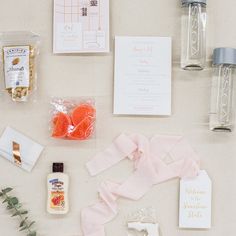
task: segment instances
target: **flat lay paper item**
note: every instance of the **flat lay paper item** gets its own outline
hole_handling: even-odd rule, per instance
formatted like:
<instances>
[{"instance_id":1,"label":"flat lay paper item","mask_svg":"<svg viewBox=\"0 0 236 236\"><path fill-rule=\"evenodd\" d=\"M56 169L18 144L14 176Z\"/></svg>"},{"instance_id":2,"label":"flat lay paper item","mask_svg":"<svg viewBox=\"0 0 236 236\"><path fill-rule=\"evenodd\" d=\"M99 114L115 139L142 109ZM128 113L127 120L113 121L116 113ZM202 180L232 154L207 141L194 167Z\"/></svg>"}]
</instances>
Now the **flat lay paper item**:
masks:
<instances>
[{"instance_id":1,"label":"flat lay paper item","mask_svg":"<svg viewBox=\"0 0 236 236\"><path fill-rule=\"evenodd\" d=\"M171 115L171 38L167 37L121 37L119 36L115 38L115 58L114 91L114 115L160 115L166 116Z\"/></svg>"},{"instance_id":2,"label":"flat lay paper item","mask_svg":"<svg viewBox=\"0 0 236 236\"><path fill-rule=\"evenodd\" d=\"M109 52L109 0L54 0L54 29L53 52L56 53L90 53Z\"/></svg>"},{"instance_id":3,"label":"flat lay paper item","mask_svg":"<svg viewBox=\"0 0 236 236\"><path fill-rule=\"evenodd\" d=\"M3 157L21 168L29 172L32 171L32 170L36 163L44 148L43 146L35 142L29 138L17 131L11 128L12 127L7 127L0 138L0 156Z\"/></svg>"},{"instance_id":4,"label":"flat lay paper item","mask_svg":"<svg viewBox=\"0 0 236 236\"><path fill-rule=\"evenodd\" d=\"M211 229L211 216L212 194L212 183L210 178L205 170L201 170L199 176L194 179L182 179L180 182L180 193L179 226L181 228L204 229Z\"/></svg>"}]
</instances>

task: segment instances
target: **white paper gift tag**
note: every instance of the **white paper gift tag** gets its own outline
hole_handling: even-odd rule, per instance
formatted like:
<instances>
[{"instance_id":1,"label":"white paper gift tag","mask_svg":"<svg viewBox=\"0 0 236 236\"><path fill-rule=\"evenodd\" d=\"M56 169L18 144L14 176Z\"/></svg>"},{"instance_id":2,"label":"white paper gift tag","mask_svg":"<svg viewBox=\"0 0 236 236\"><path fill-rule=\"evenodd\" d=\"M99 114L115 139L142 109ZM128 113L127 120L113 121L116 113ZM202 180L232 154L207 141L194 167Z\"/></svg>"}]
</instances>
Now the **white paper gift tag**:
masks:
<instances>
[{"instance_id":1,"label":"white paper gift tag","mask_svg":"<svg viewBox=\"0 0 236 236\"><path fill-rule=\"evenodd\" d=\"M27 137L15 130L9 127L7 127L0 138L0 156L1 156L20 167L25 170L30 172L33 168L37 161L44 148L44 147Z\"/></svg>"},{"instance_id":2,"label":"white paper gift tag","mask_svg":"<svg viewBox=\"0 0 236 236\"><path fill-rule=\"evenodd\" d=\"M201 170L199 174L200 175L193 179L181 179L180 184L180 194L179 217L179 227L182 228L205 229L211 229L211 215L212 193L212 183L210 178L205 170Z\"/></svg>"}]
</instances>

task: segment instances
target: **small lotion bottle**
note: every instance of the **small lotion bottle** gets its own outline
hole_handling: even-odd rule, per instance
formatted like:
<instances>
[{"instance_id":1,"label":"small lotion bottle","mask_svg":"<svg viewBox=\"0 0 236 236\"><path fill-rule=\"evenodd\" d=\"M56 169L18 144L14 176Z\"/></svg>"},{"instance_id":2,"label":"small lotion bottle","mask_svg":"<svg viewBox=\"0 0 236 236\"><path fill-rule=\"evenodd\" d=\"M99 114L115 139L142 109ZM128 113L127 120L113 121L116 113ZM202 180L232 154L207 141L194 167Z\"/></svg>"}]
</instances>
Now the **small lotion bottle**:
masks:
<instances>
[{"instance_id":1,"label":"small lotion bottle","mask_svg":"<svg viewBox=\"0 0 236 236\"><path fill-rule=\"evenodd\" d=\"M48 197L47 204L47 211L49 214L60 215L67 214L69 210L68 187L69 189L69 179L68 175L64 173L64 164L62 163L53 163L53 165L52 169L53 173L49 174L47 178Z\"/></svg>"}]
</instances>

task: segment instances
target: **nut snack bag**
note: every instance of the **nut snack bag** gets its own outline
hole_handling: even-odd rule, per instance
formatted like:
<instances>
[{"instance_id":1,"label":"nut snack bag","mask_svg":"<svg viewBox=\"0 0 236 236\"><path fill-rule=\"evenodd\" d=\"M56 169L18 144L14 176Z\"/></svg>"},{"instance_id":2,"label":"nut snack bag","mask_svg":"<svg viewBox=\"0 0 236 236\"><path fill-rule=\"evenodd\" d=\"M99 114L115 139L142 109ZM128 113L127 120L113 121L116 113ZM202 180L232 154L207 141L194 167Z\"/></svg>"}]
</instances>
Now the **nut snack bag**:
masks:
<instances>
[{"instance_id":1,"label":"nut snack bag","mask_svg":"<svg viewBox=\"0 0 236 236\"><path fill-rule=\"evenodd\" d=\"M25 102L29 100L29 96L36 90L37 70L37 59L39 52L39 44L40 40L39 36L31 32L20 31L18 32L0 32L0 54L2 62L1 65L2 76L4 81L4 88L7 92L12 100L16 102Z\"/></svg>"},{"instance_id":2,"label":"nut snack bag","mask_svg":"<svg viewBox=\"0 0 236 236\"><path fill-rule=\"evenodd\" d=\"M87 140L92 138L95 130L96 111L94 99L90 98L74 98L76 99L68 98L53 98L51 102L52 109L51 112L51 137L59 139L76 140Z\"/></svg>"}]
</instances>

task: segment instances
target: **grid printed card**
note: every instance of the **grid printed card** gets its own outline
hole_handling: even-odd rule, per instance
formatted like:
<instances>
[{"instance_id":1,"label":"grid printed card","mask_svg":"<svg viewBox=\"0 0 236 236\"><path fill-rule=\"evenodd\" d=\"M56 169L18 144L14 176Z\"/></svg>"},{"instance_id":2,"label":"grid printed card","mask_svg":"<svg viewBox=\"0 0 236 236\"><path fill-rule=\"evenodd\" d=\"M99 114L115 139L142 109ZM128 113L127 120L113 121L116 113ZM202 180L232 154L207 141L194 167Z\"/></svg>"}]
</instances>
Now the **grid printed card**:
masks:
<instances>
[{"instance_id":1,"label":"grid printed card","mask_svg":"<svg viewBox=\"0 0 236 236\"><path fill-rule=\"evenodd\" d=\"M99 53L109 52L109 0L54 0L54 28L53 51L55 53Z\"/></svg>"}]
</instances>

